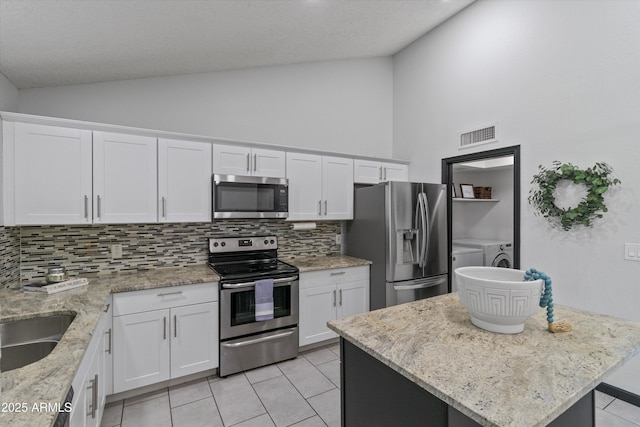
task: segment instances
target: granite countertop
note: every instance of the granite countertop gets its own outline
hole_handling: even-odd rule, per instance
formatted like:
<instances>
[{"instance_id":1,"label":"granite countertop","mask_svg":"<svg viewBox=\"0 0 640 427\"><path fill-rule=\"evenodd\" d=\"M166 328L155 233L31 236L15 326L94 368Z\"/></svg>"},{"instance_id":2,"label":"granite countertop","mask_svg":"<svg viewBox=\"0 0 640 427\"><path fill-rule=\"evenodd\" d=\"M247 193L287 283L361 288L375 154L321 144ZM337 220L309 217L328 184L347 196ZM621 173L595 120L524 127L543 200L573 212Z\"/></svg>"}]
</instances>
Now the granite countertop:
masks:
<instances>
[{"instance_id":1,"label":"granite countertop","mask_svg":"<svg viewBox=\"0 0 640 427\"><path fill-rule=\"evenodd\" d=\"M339 268L344 268L353 267L371 264L371 261L366 260L343 255L327 255L329 256L308 257L282 258L282 260L295 266L302 272Z\"/></svg>"},{"instance_id":2,"label":"granite countertop","mask_svg":"<svg viewBox=\"0 0 640 427\"><path fill-rule=\"evenodd\" d=\"M545 426L598 385L606 375L640 352L640 323L633 322L559 305L555 306L556 318L573 326L573 332L552 334L546 330L546 311L541 309L525 323L525 330L519 334L510 335L488 332L472 325L469 314L454 293L392 307L329 322L329 327L347 340L434 395L484 426Z\"/></svg>"},{"instance_id":3,"label":"granite countertop","mask_svg":"<svg viewBox=\"0 0 640 427\"><path fill-rule=\"evenodd\" d=\"M219 276L205 265L191 267L173 268L162 268L143 272L120 274L110 276L89 278L90 285L50 295L24 292L20 290L10 289L0 290L0 322L61 313L76 312L76 317L53 351L44 359L19 369L0 373L0 403L27 403L30 409L34 403L52 403L63 402L93 333L97 325L101 312L112 293L219 281ZM46 412L28 412L12 412L0 411L0 424L14 427L41 426L52 425L58 413Z\"/></svg>"}]
</instances>

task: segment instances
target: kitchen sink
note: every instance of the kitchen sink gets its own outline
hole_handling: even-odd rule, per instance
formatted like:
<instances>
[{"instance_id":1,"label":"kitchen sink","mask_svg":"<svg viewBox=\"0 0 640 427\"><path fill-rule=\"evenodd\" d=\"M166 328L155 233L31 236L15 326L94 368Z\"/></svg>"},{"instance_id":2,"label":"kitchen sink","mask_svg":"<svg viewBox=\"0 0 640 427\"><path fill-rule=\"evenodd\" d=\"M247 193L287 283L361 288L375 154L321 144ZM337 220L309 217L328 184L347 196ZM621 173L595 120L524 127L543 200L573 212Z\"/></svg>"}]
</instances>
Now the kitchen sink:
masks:
<instances>
[{"instance_id":1,"label":"kitchen sink","mask_svg":"<svg viewBox=\"0 0 640 427\"><path fill-rule=\"evenodd\" d=\"M75 314L59 314L12 321L0 323L0 343L1 347L0 360L0 373L23 367L42 359L52 352L76 316Z\"/></svg>"}]
</instances>

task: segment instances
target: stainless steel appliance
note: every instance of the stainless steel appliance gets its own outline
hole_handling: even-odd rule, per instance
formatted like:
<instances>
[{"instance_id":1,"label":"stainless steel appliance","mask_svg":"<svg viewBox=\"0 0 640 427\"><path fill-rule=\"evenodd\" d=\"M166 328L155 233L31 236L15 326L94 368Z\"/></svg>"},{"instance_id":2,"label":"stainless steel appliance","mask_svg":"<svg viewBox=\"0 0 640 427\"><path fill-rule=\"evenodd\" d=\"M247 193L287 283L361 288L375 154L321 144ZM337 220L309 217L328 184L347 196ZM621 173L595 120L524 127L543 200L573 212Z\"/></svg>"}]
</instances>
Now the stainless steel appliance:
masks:
<instances>
[{"instance_id":1,"label":"stainless steel appliance","mask_svg":"<svg viewBox=\"0 0 640 427\"><path fill-rule=\"evenodd\" d=\"M466 239L457 239L452 241L453 244L461 247L476 248L482 250L483 256L483 265L486 266L506 268L514 268L513 263L513 247L511 242L497 240L468 238Z\"/></svg>"},{"instance_id":2,"label":"stainless steel appliance","mask_svg":"<svg viewBox=\"0 0 640 427\"><path fill-rule=\"evenodd\" d=\"M209 265L221 276L219 304L220 349L219 376L225 376L238 372L297 357L298 353L299 285L299 269L277 259L277 236L253 236L251 237L230 237L209 239ZM267 278L273 279L273 320L256 321L255 310L255 281Z\"/></svg>"},{"instance_id":3,"label":"stainless steel appliance","mask_svg":"<svg viewBox=\"0 0 640 427\"><path fill-rule=\"evenodd\" d=\"M372 310L442 294L448 293L446 186L439 184L396 182L388 182L377 185L356 188L354 194L354 219L346 223L346 254L372 261L370 288L370 306Z\"/></svg>"},{"instance_id":4,"label":"stainless steel appliance","mask_svg":"<svg viewBox=\"0 0 640 427\"><path fill-rule=\"evenodd\" d=\"M212 178L212 203L213 219L226 218L286 218L288 214L288 180L284 178L273 178L216 174Z\"/></svg>"}]
</instances>

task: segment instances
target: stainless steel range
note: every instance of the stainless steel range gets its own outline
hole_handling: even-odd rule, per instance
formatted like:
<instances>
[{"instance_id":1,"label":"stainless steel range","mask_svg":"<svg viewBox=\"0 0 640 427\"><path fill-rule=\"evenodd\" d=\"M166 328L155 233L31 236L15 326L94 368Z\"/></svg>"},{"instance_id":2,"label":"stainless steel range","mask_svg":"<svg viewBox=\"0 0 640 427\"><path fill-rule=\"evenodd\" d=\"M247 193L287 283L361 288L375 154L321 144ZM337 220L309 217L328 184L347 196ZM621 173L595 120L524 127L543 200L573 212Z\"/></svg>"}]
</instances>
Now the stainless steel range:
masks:
<instances>
[{"instance_id":1,"label":"stainless steel range","mask_svg":"<svg viewBox=\"0 0 640 427\"><path fill-rule=\"evenodd\" d=\"M249 237L209 238L209 265L220 277L220 352L219 375L225 376L238 372L297 357L298 353L299 284L297 268L277 259L277 236L253 236ZM273 279L273 319L256 321L256 280Z\"/></svg>"}]
</instances>

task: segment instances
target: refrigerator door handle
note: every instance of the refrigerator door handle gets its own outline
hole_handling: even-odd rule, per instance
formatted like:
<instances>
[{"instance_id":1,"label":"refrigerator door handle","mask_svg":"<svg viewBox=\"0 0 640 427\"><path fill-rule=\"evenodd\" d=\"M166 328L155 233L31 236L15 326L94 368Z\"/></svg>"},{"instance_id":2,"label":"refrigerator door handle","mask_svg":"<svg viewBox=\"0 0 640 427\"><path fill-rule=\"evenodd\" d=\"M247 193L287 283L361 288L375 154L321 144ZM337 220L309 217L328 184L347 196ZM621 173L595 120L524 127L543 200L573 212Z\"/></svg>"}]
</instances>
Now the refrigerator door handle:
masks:
<instances>
[{"instance_id":1,"label":"refrigerator door handle","mask_svg":"<svg viewBox=\"0 0 640 427\"><path fill-rule=\"evenodd\" d=\"M424 211L425 221L425 240L424 244L425 246L423 256L424 256L423 261L423 266L427 266L428 255L430 242L430 238L431 220L428 201L426 193L422 193L423 198L423 202L422 206Z\"/></svg>"},{"instance_id":2,"label":"refrigerator door handle","mask_svg":"<svg viewBox=\"0 0 640 427\"><path fill-rule=\"evenodd\" d=\"M405 290L410 290L421 289L436 286L446 282L446 276L444 277L440 277L435 279L431 279L426 281L421 281L420 283L409 285L393 285L394 290L398 291Z\"/></svg>"},{"instance_id":3,"label":"refrigerator door handle","mask_svg":"<svg viewBox=\"0 0 640 427\"><path fill-rule=\"evenodd\" d=\"M425 200L424 193L419 193L418 198L418 204L420 211L420 230L419 228L420 239L419 267L424 268L426 261L426 254L427 232L426 224L427 220L426 217Z\"/></svg>"},{"instance_id":4,"label":"refrigerator door handle","mask_svg":"<svg viewBox=\"0 0 640 427\"><path fill-rule=\"evenodd\" d=\"M416 231L416 246L418 253L417 260L420 267L421 267L420 263L422 258L421 253L421 245L420 245L422 237L420 227L420 211L421 213L420 205L421 201L420 194L417 194L416 207L414 215L415 222L414 223L414 228Z\"/></svg>"}]
</instances>

